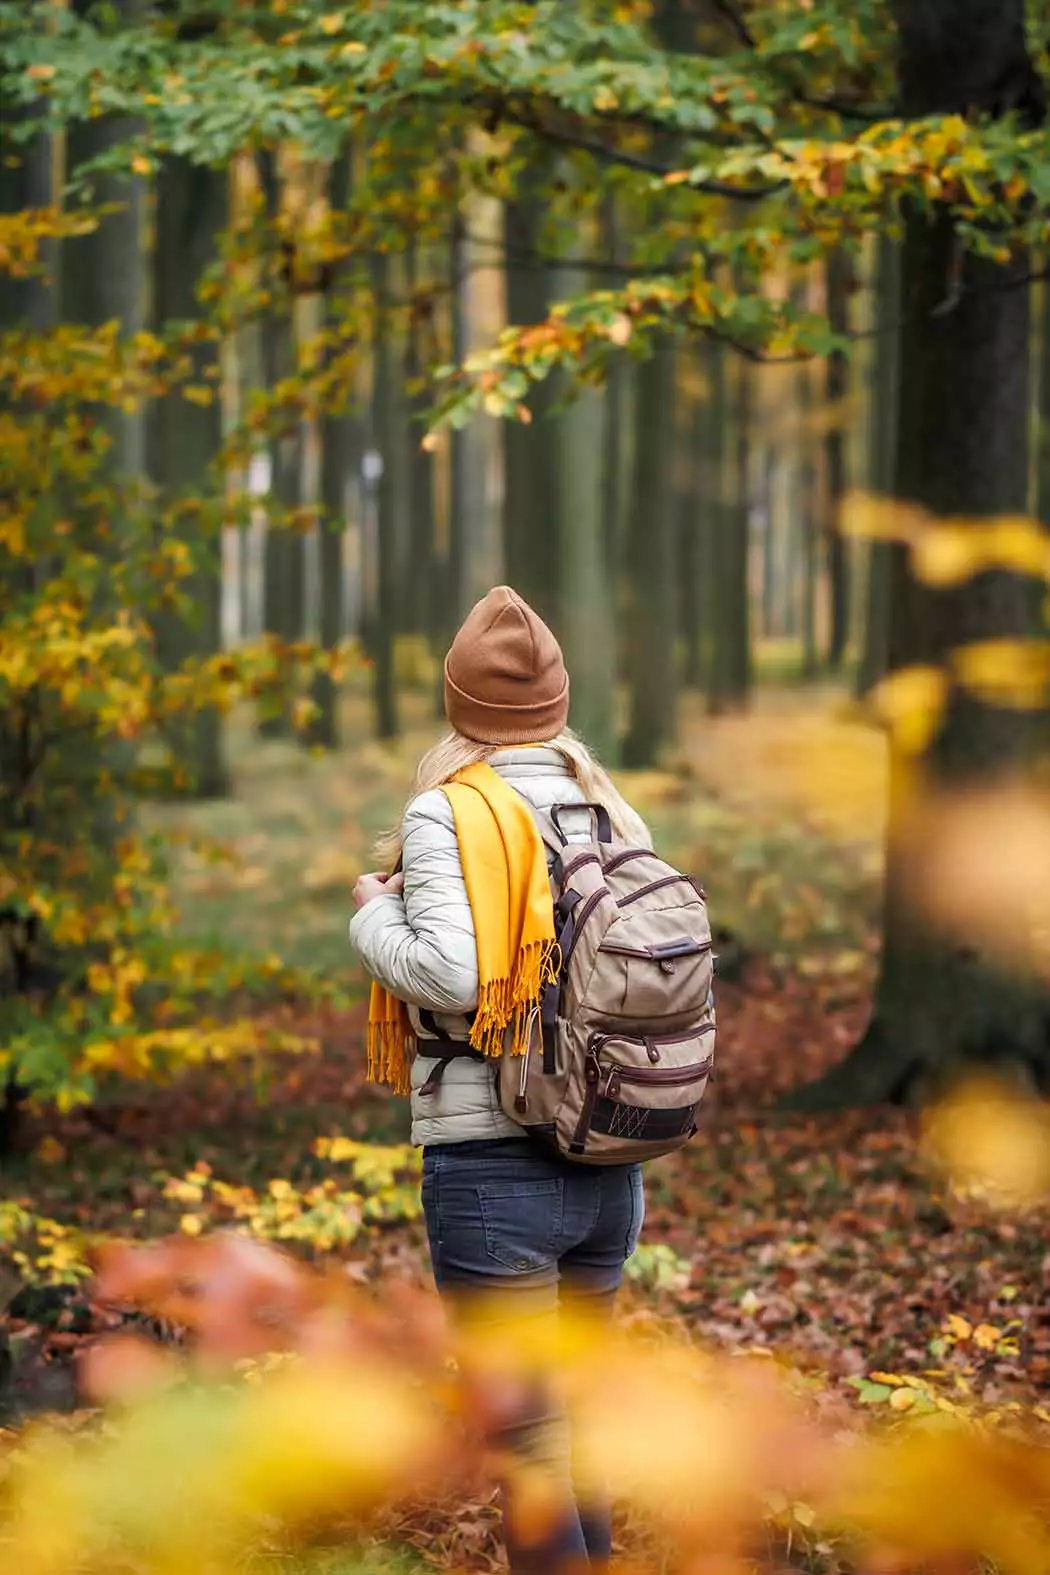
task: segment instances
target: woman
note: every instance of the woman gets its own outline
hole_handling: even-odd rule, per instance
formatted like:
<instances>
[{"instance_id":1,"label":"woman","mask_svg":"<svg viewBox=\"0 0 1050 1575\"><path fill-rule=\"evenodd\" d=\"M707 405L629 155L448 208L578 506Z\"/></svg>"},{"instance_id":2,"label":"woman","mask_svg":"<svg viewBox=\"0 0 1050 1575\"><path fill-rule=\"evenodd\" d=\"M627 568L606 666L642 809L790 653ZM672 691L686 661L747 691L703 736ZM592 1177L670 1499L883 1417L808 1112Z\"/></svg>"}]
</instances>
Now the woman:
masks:
<instances>
[{"instance_id":1,"label":"woman","mask_svg":"<svg viewBox=\"0 0 1050 1575\"><path fill-rule=\"evenodd\" d=\"M369 1076L412 1095L412 1141L424 1149L423 1204L436 1284L456 1312L485 1290L501 1292L480 1305L513 1309L513 1317L546 1318L570 1301L607 1316L642 1226L644 1207L639 1167L584 1168L549 1156L502 1112L495 1077L500 1055L520 1053L531 1031L542 985L557 965L545 850L528 807L603 803L618 837L650 846L647 830L582 744L567 729L569 682L559 644L541 619L509 587L497 587L473 608L451 646L444 669L445 711L452 732L423 758L401 828L378 849L394 875L363 874L355 888L350 940L374 982L369 1015ZM612 1535L607 1505L575 1503L565 1428L542 1404L518 1420L504 1443L559 1484L560 1513L540 1544L515 1526L513 1488L504 1485L504 1532L513 1574L608 1560ZM568 841L591 840L590 812L560 816Z\"/></svg>"}]
</instances>

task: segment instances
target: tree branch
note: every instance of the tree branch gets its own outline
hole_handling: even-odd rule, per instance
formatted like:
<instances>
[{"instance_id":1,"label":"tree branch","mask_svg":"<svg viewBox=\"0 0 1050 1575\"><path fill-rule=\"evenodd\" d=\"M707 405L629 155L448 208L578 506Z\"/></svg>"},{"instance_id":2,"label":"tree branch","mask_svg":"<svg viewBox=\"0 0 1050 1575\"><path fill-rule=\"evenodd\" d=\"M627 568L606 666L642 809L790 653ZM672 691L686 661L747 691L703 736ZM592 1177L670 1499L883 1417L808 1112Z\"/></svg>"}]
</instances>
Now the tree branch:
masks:
<instances>
[{"instance_id":1,"label":"tree branch","mask_svg":"<svg viewBox=\"0 0 1050 1575\"><path fill-rule=\"evenodd\" d=\"M792 99L804 106L837 114L841 117L868 123L876 123L881 120L895 117L898 112L894 106L880 107L862 106L837 96L822 97L810 94L786 81L784 85ZM760 43L732 0L712 0L713 5L744 47L757 52ZM774 72L773 64L769 62L769 69Z\"/></svg>"},{"instance_id":2,"label":"tree branch","mask_svg":"<svg viewBox=\"0 0 1050 1575\"><path fill-rule=\"evenodd\" d=\"M676 167L663 164L592 139L581 134L549 127L506 104L503 108L503 118L547 142L587 153L601 162L610 163L660 178L676 172ZM786 179L758 188L741 188L721 182L707 180L690 185L692 191L735 201L762 201L787 189L790 184Z\"/></svg>"}]
</instances>

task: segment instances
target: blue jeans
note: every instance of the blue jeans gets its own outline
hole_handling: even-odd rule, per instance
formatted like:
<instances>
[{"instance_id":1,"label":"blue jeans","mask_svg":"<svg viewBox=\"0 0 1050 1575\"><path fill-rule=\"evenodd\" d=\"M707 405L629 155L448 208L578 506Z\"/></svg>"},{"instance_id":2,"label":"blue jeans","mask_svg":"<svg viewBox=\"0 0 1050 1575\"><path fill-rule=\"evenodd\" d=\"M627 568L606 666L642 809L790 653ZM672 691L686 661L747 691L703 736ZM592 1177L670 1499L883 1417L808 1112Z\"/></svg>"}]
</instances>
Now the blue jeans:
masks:
<instances>
[{"instance_id":1,"label":"blue jeans","mask_svg":"<svg viewBox=\"0 0 1050 1575\"><path fill-rule=\"evenodd\" d=\"M424 1150L422 1197L437 1288L456 1310L486 1291L500 1293L487 1313L483 1298L481 1317L551 1318L560 1306L577 1306L602 1319L610 1316L625 1262L637 1244L644 1217L644 1200L640 1166L584 1167L547 1155L530 1138L435 1145ZM606 1562L611 1554L611 1517L607 1502L577 1504L572 1475L571 1448L563 1420L541 1398L502 1441L508 1448L550 1471L566 1506L558 1524L540 1544L521 1542L515 1535L512 1489L503 1485L504 1533L512 1575L533 1575Z\"/></svg>"}]
</instances>

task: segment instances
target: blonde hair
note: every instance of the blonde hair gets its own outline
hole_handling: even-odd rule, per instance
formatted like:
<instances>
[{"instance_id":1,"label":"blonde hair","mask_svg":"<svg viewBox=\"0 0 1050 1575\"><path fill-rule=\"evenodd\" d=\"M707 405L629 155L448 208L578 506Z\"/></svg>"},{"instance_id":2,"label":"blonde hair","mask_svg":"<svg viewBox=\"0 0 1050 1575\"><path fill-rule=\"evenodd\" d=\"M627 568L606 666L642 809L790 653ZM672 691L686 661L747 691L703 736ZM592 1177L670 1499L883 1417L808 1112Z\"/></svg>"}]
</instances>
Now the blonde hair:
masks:
<instances>
[{"instance_id":1,"label":"blonde hair","mask_svg":"<svg viewBox=\"0 0 1050 1575\"><path fill-rule=\"evenodd\" d=\"M565 760L586 801L603 805L608 812L614 833L625 841L648 845L649 833L640 817L619 792L609 775L578 736L567 728L543 745L524 747L542 747L557 750ZM455 731L451 731L421 757L410 802L421 794L442 786L467 766L487 760L493 755L513 746L478 743ZM384 834L376 841L375 852L381 868L392 870L400 857L402 846L402 828L400 824Z\"/></svg>"}]
</instances>

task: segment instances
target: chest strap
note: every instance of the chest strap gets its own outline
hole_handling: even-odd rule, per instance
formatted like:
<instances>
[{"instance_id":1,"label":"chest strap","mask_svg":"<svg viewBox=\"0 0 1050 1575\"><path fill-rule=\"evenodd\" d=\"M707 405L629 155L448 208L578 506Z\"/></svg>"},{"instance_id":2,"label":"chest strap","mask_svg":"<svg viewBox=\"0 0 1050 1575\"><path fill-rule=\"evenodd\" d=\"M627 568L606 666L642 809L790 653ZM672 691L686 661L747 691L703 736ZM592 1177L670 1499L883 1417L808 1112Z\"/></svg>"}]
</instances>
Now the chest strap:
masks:
<instances>
[{"instance_id":1,"label":"chest strap","mask_svg":"<svg viewBox=\"0 0 1050 1575\"><path fill-rule=\"evenodd\" d=\"M417 1091L421 1097L429 1097L436 1093L441 1086L447 1067L453 1059L467 1058L482 1061L489 1059L472 1048L468 1042L455 1040L438 1025L432 1013L424 1009L418 1009L419 1024L440 1046L436 1056L436 1063L425 1082Z\"/></svg>"}]
</instances>

